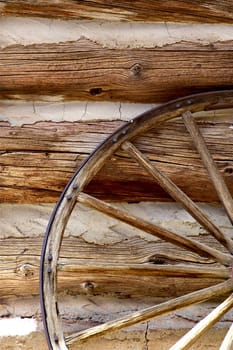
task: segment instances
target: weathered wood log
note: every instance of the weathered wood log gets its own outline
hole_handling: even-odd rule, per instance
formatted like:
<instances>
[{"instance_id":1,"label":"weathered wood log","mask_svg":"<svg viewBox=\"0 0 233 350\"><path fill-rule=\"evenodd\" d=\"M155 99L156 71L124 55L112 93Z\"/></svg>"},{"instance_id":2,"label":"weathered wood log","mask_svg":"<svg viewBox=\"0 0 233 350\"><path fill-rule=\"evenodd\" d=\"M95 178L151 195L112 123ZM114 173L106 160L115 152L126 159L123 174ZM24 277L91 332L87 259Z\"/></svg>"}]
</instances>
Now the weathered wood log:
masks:
<instances>
[{"instance_id":1,"label":"weathered wood log","mask_svg":"<svg viewBox=\"0 0 233 350\"><path fill-rule=\"evenodd\" d=\"M0 51L0 98L17 98L34 99L45 98L49 95L60 99L69 100L74 99L99 101L104 100L127 101L152 103L167 101L176 97L181 97L192 93L232 87L233 75L232 65L233 57L232 42L228 42L203 46L197 44L185 43L169 45L163 48L145 49L112 49L104 48L87 40L78 40L80 41L55 44L41 44L25 46L11 46Z\"/></svg>"},{"instance_id":2,"label":"weathered wood log","mask_svg":"<svg viewBox=\"0 0 233 350\"><path fill-rule=\"evenodd\" d=\"M231 271L221 266L214 265L211 260L200 257L193 253L184 251L164 242L148 242L136 237L112 244L102 245L87 242L80 238L67 238L63 241L59 263L58 280L59 290L63 292L68 289L74 293L89 294L109 294L121 296L153 296L166 298L179 295L212 285L222 281L230 276ZM34 238L11 238L0 240L0 297L18 296L38 295L39 268L42 237ZM217 247L216 243L212 238L208 237L211 246ZM200 237L201 242L205 242L207 237Z\"/></svg>"},{"instance_id":3,"label":"weathered wood log","mask_svg":"<svg viewBox=\"0 0 233 350\"><path fill-rule=\"evenodd\" d=\"M4 0L0 2L0 14L7 16L11 15L20 16L30 16L54 18L73 19L92 19L118 21L160 21L185 22L190 21L194 22L221 23L233 23L232 4L231 0L219 1L183 1L171 0L166 2L153 0L146 3L140 0L133 1L121 1L113 4L105 0L98 0L90 2L86 1L75 1L71 0L61 1L50 1L46 0L36 1L27 0L27 1Z\"/></svg>"},{"instance_id":4,"label":"weathered wood log","mask_svg":"<svg viewBox=\"0 0 233 350\"><path fill-rule=\"evenodd\" d=\"M81 163L105 137L114 131L123 122L98 122L84 123L80 122L68 123L43 122L20 127L16 126L10 126L6 123L0 123L0 202L53 202L57 199L70 177ZM157 168L164 173L189 196L196 201L213 202L219 200L199 157L193 145L190 137L184 126L180 122L168 123L159 129L137 139L135 143L140 151L144 153ZM120 151L103 168L88 187L88 193L103 199L132 201L149 200L172 200L161 188L127 153ZM201 124L201 129L210 151L213 156L220 171L223 175L231 193L233 193L232 175L233 171L232 154L233 139L232 130L232 120L226 121L222 118L211 121L206 121Z\"/></svg>"}]
</instances>

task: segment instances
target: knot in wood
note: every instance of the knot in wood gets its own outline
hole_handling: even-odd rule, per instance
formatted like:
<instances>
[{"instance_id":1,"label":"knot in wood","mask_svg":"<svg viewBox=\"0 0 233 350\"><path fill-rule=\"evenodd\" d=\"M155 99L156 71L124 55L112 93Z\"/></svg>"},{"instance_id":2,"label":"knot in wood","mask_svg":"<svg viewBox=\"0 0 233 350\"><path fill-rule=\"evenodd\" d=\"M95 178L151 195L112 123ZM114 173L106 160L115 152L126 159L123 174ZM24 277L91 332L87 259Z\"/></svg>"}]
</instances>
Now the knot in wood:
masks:
<instances>
[{"instance_id":1,"label":"knot in wood","mask_svg":"<svg viewBox=\"0 0 233 350\"><path fill-rule=\"evenodd\" d=\"M30 277L34 276L33 266L27 263L23 264L22 266L20 266L19 270L20 274L26 278L30 278Z\"/></svg>"},{"instance_id":2,"label":"knot in wood","mask_svg":"<svg viewBox=\"0 0 233 350\"><path fill-rule=\"evenodd\" d=\"M138 63L137 63L133 65L130 70L131 70L132 75L137 76L139 76L142 70L142 65Z\"/></svg>"},{"instance_id":3,"label":"knot in wood","mask_svg":"<svg viewBox=\"0 0 233 350\"><path fill-rule=\"evenodd\" d=\"M151 256L148 261L149 262L156 265L162 265L166 264L166 259L164 257L156 256Z\"/></svg>"},{"instance_id":4,"label":"knot in wood","mask_svg":"<svg viewBox=\"0 0 233 350\"><path fill-rule=\"evenodd\" d=\"M83 287L86 291L91 292L94 290L95 286L96 285L92 282L88 281L84 283L83 282Z\"/></svg>"},{"instance_id":5,"label":"knot in wood","mask_svg":"<svg viewBox=\"0 0 233 350\"><path fill-rule=\"evenodd\" d=\"M98 87L96 88L91 88L89 91L92 96L95 96L101 94L103 90L101 90L103 89Z\"/></svg>"},{"instance_id":6,"label":"knot in wood","mask_svg":"<svg viewBox=\"0 0 233 350\"><path fill-rule=\"evenodd\" d=\"M224 170L225 175L229 175L228 176L233 174L233 166L227 166Z\"/></svg>"}]
</instances>

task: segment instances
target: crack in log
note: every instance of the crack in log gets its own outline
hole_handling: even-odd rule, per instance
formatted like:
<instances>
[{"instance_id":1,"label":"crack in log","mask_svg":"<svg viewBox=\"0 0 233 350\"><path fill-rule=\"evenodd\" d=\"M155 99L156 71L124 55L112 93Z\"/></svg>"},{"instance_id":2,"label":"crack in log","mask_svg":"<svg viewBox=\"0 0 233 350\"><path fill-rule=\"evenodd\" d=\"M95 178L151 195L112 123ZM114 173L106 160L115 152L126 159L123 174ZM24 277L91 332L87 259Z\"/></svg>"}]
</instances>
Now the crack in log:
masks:
<instances>
[{"instance_id":1,"label":"crack in log","mask_svg":"<svg viewBox=\"0 0 233 350\"><path fill-rule=\"evenodd\" d=\"M148 344L149 342L148 336L149 326L149 322L146 322L146 326L144 340L145 344L144 346L144 350L149 350Z\"/></svg>"}]
</instances>

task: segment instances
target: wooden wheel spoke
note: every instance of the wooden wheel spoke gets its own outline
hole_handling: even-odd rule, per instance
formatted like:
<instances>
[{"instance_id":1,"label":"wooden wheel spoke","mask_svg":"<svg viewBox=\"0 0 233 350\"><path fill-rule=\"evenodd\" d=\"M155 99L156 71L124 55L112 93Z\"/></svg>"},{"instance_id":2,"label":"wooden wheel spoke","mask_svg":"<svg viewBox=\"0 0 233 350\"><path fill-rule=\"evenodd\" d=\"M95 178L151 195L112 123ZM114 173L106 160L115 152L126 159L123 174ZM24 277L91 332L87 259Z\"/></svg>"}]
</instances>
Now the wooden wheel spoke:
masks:
<instances>
[{"instance_id":1,"label":"wooden wheel spoke","mask_svg":"<svg viewBox=\"0 0 233 350\"><path fill-rule=\"evenodd\" d=\"M201 335L202 335L208 330L216 323L220 320L221 317L230 310L233 306L233 294L231 294L226 300L217 307L208 315L202 320L199 322L187 333L173 346L168 350L185 350L189 348L194 342L198 340Z\"/></svg>"},{"instance_id":2,"label":"wooden wheel spoke","mask_svg":"<svg viewBox=\"0 0 233 350\"><path fill-rule=\"evenodd\" d=\"M233 200L231 195L226 185L224 180L219 171L206 145L205 141L194 119L191 112L188 111L183 114L183 120L186 127L192 138L192 140L209 174L210 178L219 197L221 201L224 206L231 223L233 223Z\"/></svg>"},{"instance_id":3,"label":"wooden wheel spoke","mask_svg":"<svg viewBox=\"0 0 233 350\"><path fill-rule=\"evenodd\" d=\"M108 333L112 331L121 329L132 325L150 320L150 319L164 315L176 310L185 308L190 305L196 304L210 299L214 297L220 296L230 292L233 290L233 283L231 279L227 281L211 287L205 288L199 291L193 292L188 294L151 307L144 309L141 311L135 312L128 316L112 321L106 323L102 325L97 326L87 330L76 333L66 337L66 341L68 345L78 341L84 340L91 337Z\"/></svg>"},{"instance_id":4,"label":"wooden wheel spoke","mask_svg":"<svg viewBox=\"0 0 233 350\"><path fill-rule=\"evenodd\" d=\"M232 350L233 346L233 324L232 324L225 337L219 349L220 350Z\"/></svg>"},{"instance_id":5,"label":"wooden wheel spoke","mask_svg":"<svg viewBox=\"0 0 233 350\"><path fill-rule=\"evenodd\" d=\"M121 147L128 152L159 184L165 191L167 191L174 200L182 204L187 211L202 225L224 246L233 254L233 244L232 240L227 237L217 226L213 224L210 220L199 208L178 186L165 175L161 172L153 165L151 163L144 154L141 153L133 144L129 142L125 142Z\"/></svg>"},{"instance_id":6,"label":"wooden wheel spoke","mask_svg":"<svg viewBox=\"0 0 233 350\"><path fill-rule=\"evenodd\" d=\"M231 264L233 258L229 255L221 252L213 248L199 242L170 231L160 227L147 221L133 215L125 212L114 206L110 204L98 199L84 193L79 193L77 199L78 201L96 209L97 210L130 225L146 232L154 236L156 236L169 242L195 252L203 256L208 256L220 262L225 265Z\"/></svg>"}]
</instances>

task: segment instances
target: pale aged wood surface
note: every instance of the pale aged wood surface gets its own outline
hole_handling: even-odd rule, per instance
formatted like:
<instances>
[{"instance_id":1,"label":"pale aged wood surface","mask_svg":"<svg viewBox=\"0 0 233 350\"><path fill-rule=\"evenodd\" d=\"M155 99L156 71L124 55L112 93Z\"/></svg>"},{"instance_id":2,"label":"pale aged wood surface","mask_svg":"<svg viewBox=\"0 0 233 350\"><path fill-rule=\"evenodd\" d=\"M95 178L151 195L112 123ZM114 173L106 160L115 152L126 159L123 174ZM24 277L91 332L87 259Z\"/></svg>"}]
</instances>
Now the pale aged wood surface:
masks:
<instances>
[{"instance_id":1,"label":"pale aged wood surface","mask_svg":"<svg viewBox=\"0 0 233 350\"><path fill-rule=\"evenodd\" d=\"M111 49L105 48L84 39L76 42L69 42L54 44L38 44L26 46L13 46L0 50L0 98L44 99L50 96L65 100L124 101L151 103L167 101L176 97L181 97L193 93L228 88L232 87L233 74L232 65L233 57L232 42L219 43L208 45L201 45L190 43L184 43L168 45L162 48L146 49Z\"/></svg>"},{"instance_id":2,"label":"pale aged wood surface","mask_svg":"<svg viewBox=\"0 0 233 350\"><path fill-rule=\"evenodd\" d=\"M155 21L190 22L223 23L232 23L233 19L233 6L231 0L216 1L202 1L198 0L194 1L189 0L187 1L170 0L165 2L161 0L157 1L153 0L146 3L140 0L132 1L119 1L112 6L112 3L105 0L85 1L75 1L71 0L61 1L50 1L46 0L34 1L30 0L24 1L6 0L0 2L0 12L2 15L31 16L35 16L52 18L75 19L92 19L101 20L124 21Z\"/></svg>"},{"instance_id":3,"label":"pale aged wood surface","mask_svg":"<svg viewBox=\"0 0 233 350\"><path fill-rule=\"evenodd\" d=\"M1 202L43 202L55 202L72 174L81 163L106 136L110 134L123 123L116 121L114 122L94 122L86 123L76 122L70 123L66 122L62 123L44 122L18 127L1 122L0 127L0 198ZM141 137L135 143L141 152L145 153L150 160L158 169L166 174L188 195L195 200L200 201L212 202L217 200L216 194L199 157L195 150L190 137L184 126L177 122L168 124L156 131ZM134 201L147 200L169 200L169 196L145 172L135 161L131 160L127 154L122 151L105 165L98 175L91 183L88 188L88 192L102 199ZM225 179L231 193L233 193L233 184L232 179L233 173L232 150L233 143L232 122L217 117L216 121L201 123L201 129L206 140L208 147Z\"/></svg>"},{"instance_id":4,"label":"pale aged wood surface","mask_svg":"<svg viewBox=\"0 0 233 350\"><path fill-rule=\"evenodd\" d=\"M146 241L137 237L133 237L114 244L100 245L86 242L82 239L72 237L64 240L59 261L58 284L61 291L68 289L73 293L96 295L105 293L120 296L152 296L164 298L184 294L222 281L229 276L230 270L221 266L213 265L212 261L176 247L162 241L152 242ZM39 279L38 273L42 240L41 236L33 238L15 238L1 239L0 244L0 297L36 295L39 293L38 283ZM178 277L170 277L171 270L163 271L167 264L175 265ZM210 244L218 249L215 241L209 236L198 237L204 243ZM196 271L192 269L193 263L198 263L199 279ZM164 279L164 273L168 276Z\"/></svg>"}]
</instances>

